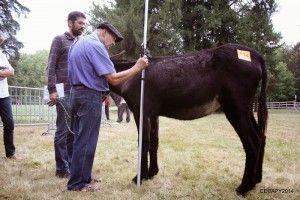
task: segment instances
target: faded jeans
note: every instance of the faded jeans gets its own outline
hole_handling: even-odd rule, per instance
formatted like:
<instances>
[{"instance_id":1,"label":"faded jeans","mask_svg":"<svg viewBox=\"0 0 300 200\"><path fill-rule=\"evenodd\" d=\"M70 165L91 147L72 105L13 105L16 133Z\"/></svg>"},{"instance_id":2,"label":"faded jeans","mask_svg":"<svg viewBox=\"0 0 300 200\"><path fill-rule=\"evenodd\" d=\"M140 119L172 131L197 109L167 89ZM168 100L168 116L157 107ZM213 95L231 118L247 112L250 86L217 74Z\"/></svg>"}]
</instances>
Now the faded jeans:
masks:
<instances>
[{"instance_id":1,"label":"faded jeans","mask_svg":"<svg viewBox=\"0 0 300 200\"><path fill-rule=\"evenodd\" d=\"M73 135L68 129L67 125L68 121L66 121L66 114L62 106L63 105L68 113L69 115L70 111L70 103L69 101L70 91L65 91L65 96L61 102L63 104L57 103L56 106L57 115L56 122L56 129L54 141L55 156L56 164L56 173L64 173L69 172L71 161L73 146Z\"/></svg>"},{"instance_id":2,"label":"faded jeans","mask_svg":"<svg viewBox=\"0 0 300 200\"><path fill-rule=\"evenodd\" d=\"M80 190L87 184L91 182L91 175L94 158L99 134L101 119L102 107L102 101L101 101L103 94L100 92L87 88L80 88L80 89L72 87L71 92L70 100L71 106L71 124L72 130L75 134L74 137L72 163L70 170L71 174L67 186L68 190Z\"/></svg>"}]
</instances>

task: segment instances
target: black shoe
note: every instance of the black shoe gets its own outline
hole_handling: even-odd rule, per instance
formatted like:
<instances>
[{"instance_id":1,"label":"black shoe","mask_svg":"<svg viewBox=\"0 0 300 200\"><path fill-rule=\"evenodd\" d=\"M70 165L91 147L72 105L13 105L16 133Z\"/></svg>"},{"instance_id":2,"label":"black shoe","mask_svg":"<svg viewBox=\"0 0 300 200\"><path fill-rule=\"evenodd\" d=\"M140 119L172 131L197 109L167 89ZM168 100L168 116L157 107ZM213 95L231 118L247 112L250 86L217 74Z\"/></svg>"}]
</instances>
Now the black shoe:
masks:
<instances>
[{"instance_id":1,"label":"black shoe","mask_svg":"<svg viewBox=\"0 0 300 200\"><path fill-rule=\"evenodd\" d=\"M56 172L56 177L61 178L69 178L70 176L70 172L66 171L62 171L64 172Z\"/></svg>"},{"instance_id":2,"label":"black shoe","mask_svg":"<svg viewBox=\"0 0 300 200\"><path fill-rule=\"evenodd\" d=\"M130 121L130 119L126 119L126 122L129 123Z\"/></svg>"},{"instance_id":3,"label":"black shoe","mask_svg":"<svg viewBox=\"0 0 300 200\"><path fill-rule=\"evenodd\" d=\"M123 121L118 119L117 122L120 123Z\"/></svg>"}]
</instances>

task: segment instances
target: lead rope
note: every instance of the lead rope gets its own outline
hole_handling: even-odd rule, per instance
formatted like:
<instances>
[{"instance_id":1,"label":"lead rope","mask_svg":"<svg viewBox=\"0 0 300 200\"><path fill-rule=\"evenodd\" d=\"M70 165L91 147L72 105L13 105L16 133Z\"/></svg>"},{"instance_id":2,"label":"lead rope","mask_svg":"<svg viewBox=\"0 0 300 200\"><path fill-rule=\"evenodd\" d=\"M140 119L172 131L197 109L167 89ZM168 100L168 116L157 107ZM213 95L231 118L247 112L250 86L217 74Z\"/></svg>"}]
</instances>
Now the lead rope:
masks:
<instances>
[{"instance_id":1,"label":"lead rope","mask_svg":"<svg viewBox=\"0 0 300 200\"><path fill-rule=\"evenodd\" d=\"M68 131L74 135L76 134L71 130L70 126L70 122L71 118L68 112L63 103L64 100L62 98L58 98L57 101L57 102L62 108L64 113L64 117L65 121ZM52 101L48 101L50 102L47 102L47 105L51 107L55 105ZM58 143L63 139L65 138L63 138L58 141L55 142Z\"/></svg>"}]
</instances>

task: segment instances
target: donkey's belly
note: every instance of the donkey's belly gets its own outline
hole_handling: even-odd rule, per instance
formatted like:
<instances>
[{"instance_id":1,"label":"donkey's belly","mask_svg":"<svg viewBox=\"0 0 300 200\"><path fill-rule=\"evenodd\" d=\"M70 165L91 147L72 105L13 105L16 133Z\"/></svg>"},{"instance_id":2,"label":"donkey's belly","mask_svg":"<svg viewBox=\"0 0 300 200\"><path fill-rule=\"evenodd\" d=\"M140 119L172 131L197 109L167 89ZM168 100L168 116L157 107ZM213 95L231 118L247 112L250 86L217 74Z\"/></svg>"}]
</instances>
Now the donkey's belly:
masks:
<instances>
[{"instance_id":1,"label":"donkey's belly","mask_svg":"<svg viewBox=\"0 0 300 200\"><path fill-rule=\"evenodd\" d=\"M208 102L204 103L206 104L201 104L189 107L190 108L174 108L172 112L166 113L166 116L172 118L183 120L191 120L203 117L210 114L214 112L221 107L217 97L215 97L212 101Z\"/></svg>"}]
</instances>

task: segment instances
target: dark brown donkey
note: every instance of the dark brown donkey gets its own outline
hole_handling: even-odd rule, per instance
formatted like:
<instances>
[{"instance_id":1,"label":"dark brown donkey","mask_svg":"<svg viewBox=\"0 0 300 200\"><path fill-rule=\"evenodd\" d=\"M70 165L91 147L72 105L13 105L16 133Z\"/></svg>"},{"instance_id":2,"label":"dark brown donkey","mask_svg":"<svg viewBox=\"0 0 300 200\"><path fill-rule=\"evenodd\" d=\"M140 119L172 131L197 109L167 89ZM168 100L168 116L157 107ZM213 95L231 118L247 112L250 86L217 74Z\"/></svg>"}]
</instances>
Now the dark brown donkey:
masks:
<instances>
[{"instance_id":1,"label":"dark brown donkey","mask_svg":"<svg viewBox=\"0 0 300 200\"><path fill-rule=\"evenodd\" d=\"M254 50L248 47L236 44L229 44L214 48L194 53L182 55L164 57L151 59L150 66L146 69L145 88L142 157L141 179L149 179L156 175L159 171L157 161L159 116L163 116L183 120L192 120L206 116L221 108L239 136L244 148L246 155L245 169L241 184L236 190L238 194L244 195L253 188L257 183L261 182L262 176L262 166L264 154L265 140L265 132L267 124L266 91L267 74L264 60L260 54ZM139 124L140 90L141 73L132 79L117 87L111 86L111 90L124 97L134 115L135 121L138 128ZM258 122L256 122L252 108L254 97L261 80L261 85L259 98L258 117ZM114 61L117 71L126 69L135 63L130 62L122 62ZM148 168L148 152L150 157L150 162ZM136 177L132 180L136 181Z\"/></svg>"}]
</instances>

